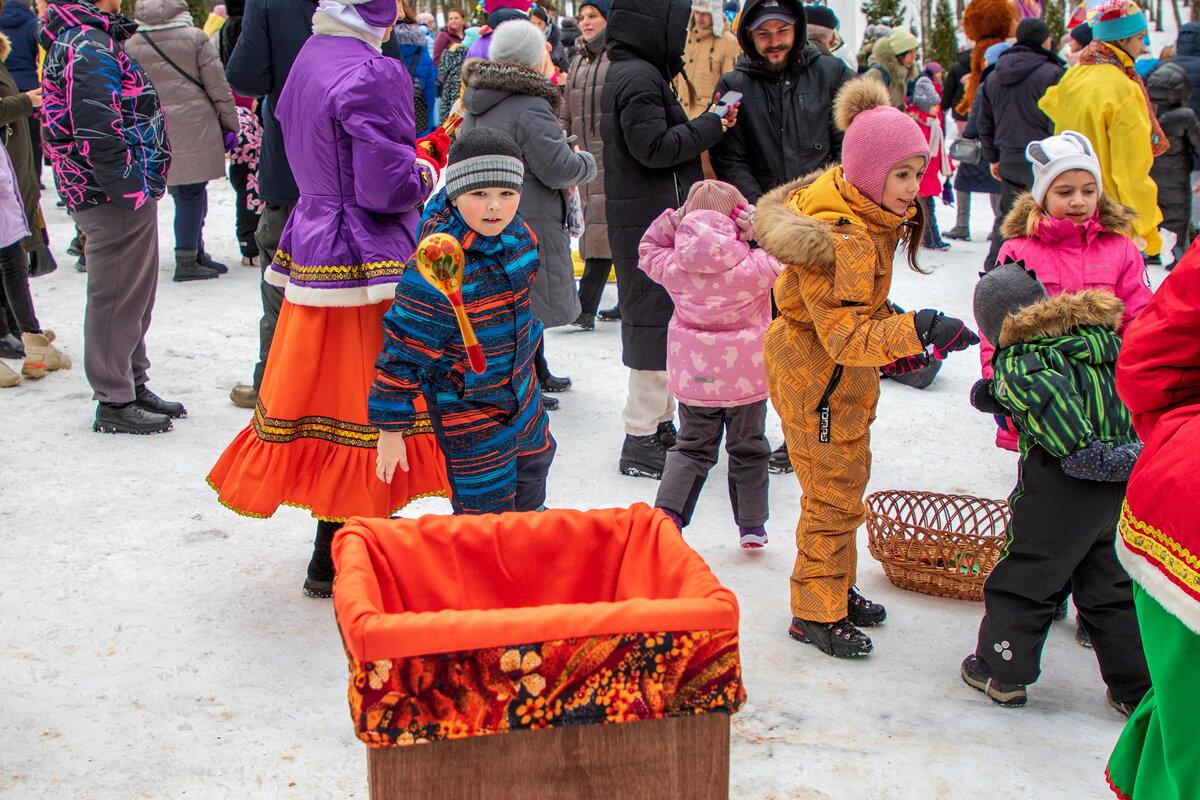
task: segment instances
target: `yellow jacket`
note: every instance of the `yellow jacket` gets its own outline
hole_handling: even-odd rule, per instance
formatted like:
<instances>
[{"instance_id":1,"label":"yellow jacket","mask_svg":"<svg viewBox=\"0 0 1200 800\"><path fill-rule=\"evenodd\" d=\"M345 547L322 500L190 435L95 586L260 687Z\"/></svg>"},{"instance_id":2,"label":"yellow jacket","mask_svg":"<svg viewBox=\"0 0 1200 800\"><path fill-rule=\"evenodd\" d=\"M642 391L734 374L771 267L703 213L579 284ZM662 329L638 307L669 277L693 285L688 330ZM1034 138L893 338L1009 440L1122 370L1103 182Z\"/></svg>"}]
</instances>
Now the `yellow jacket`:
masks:
<instances>
[{"instance_id":1,"label":"yellow jacket","mask_svg":"<svg viewBox=\"0 0 1200 800\"><path fill-rule=\"evenodd\" d=\"M1135 211L1134 230L1147 255L1157 255L1163 245L1157 229L1163 218L1157 202L1157 187L1149 174L1154 160L1151 141L1151 126L1145 95L1139 86L1114 64L1076 65L1068 70L1058 84L1050 88L1039 103L1039 107L1054 122L1056 135L1069 129L1084 134L1092 143L1101 166L1104 193ZM1112 47L1123 64L1132 68L1133 62L1123 50Z\"/></svg>"}]
</instances>

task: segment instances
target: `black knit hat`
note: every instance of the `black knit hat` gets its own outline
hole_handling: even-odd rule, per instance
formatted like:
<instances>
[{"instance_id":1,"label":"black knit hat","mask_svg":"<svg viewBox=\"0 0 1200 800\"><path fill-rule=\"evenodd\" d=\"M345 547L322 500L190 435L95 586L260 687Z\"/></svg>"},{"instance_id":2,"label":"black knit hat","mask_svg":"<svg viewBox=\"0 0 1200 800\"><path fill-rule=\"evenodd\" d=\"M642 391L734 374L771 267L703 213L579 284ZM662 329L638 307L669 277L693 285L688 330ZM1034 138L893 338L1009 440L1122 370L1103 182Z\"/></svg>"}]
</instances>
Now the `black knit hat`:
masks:
<instances>
[{"instance_id":1,"label":"black knit hat","mask_svg":"<svg viewBox=\"0 0 1200 800\"><path fill-rule=\"evenodd\" d=\"M1051 31L1047 23L1037 18L1028 18L1021 21L1016 32L1017 43L1037 47L1041 47L1046 40L1051 37Z\"/></svg>"},{"instance_id":2,"label":"black knit hat","mask_svg":"<svg viewBox=\"0 0 1200 800\"><path fill-rule=\"evenodd\" d=\"M1093 34L1091 26L1085 22L1070 30L1069 35L1078 42L1081 46L1086 47L1093 41Z\"/></svg>"},{"instance_id":3,"label":"black knit hat","mask_svg":"<svg viewBox=\"0 0 1200 800\"><path fill-rule=\"evenodd\" d=\"M998 345L1004 322L1010 315L1047 297L1046 290L1032 270L1027 270L1022 261L1008 261L995 267L982 275L975 288L974 297L974 309L975 319L980 331L994 345Z\"/></svg>"},{"instance_id":4,"label":"black knit hat","mask_svg":"<svg viewBox=\"0 0 1200 800\"><path fill-rule=\"evenodd\" d=\"M510 136L495 129L479 127L459 133L449 149L445 173L447 195L451 200L467 192L482 188L499 187L521 191L524 175L524 166L520 148Z\"/></svg>"},{"instance_id":5,"label":"black knit hat","mask_svg":"<svg viewBox=\"0 0 1200 800\"><path fill-rule=\"evenodd\" d=\"M804 9L807 26L816 26L830 29L835 31L839 29L840 24L838 19L834 12L826 6L820 5L805 5Z\"/></svg>"}]
</instances>

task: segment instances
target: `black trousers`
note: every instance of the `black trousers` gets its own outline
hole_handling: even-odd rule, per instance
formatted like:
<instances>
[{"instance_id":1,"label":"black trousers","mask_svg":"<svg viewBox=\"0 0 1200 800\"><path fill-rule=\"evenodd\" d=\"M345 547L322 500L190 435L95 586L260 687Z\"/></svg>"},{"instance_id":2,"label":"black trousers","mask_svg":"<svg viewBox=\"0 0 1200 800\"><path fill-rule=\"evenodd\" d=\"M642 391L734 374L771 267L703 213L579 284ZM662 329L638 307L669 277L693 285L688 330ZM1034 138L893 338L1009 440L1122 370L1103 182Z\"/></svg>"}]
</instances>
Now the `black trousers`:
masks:
<instances>
[{"instance_id":1,"label":"black trousers","mask_svg":"<svg viewBox=\"0 0 1200 800\"><path fill-rule=\"evenodd\" d=\"M4 307L4 313L0 317L0 322L4 327L0 334L7 332L18 338L24 333L40 333L41 329L34 308L29 285L28 259L19 241L0 249L0 302Z\"/></svg>"},{"instance_id":2,"label":"black trousers","mask_svg":"<svg viewBox=\"0 0 1200 800\"><path fill-rule=\"evenodd\" d=\"M270 284L263 280L260 284L260 295L262 310L259 327L260 347L259 359L254 371L253 384L256 391L260 388L284 296L284 289ZM274 256L284 227L294 206L278 206L266 204L260 218L255 235L257 246L262 255L261 267L263 274Z\"/></svg>"},{"instance_id":3,"label":"black trousers","mask_svg":"<svg viewBox=\"0 0 1200 800\"><path fill-rule=\"evenodd\" d=\"M1080 480L1065 475L1056 458L1037 446L1020 461L1018 483L1010 499L1011 516L1006 553L990 575L984 587L985 615L980 626L976 654L990 675L1005 683L1033 684L1039 676L1041 653L1061 590L1068 584L1073 593L1081 624L1090 635L1103 679L1117 701L1136 704L1151 686L1132 597L1130 579L1118 561L1114 544L1126 484Z\"/></svg>"},{"instance_id":4,"label":"black trousers","mask_svg":"<svg viewBox=\"0 0 1200 800\"><path fill-rule=\"evenodd\" d=\"M716 462L723 432L728 456L728 488L734 517L738 526L753 527L763 525L768 517L768 463L771 451L765 436L766 399L754 403L726 408L693 406L680 401L678 408L680 424L676 445L667 453L666 464L654 506L671 510L680 516L685 524L689 523L708 473Z\"/></svg>"},{"instance_id":5,"label":"black trousers","mask_svg":"<svg viewBox=\"0 0 1200 800\"><path fill-rule=\"evenodd\" d=\"M612 259L590 258L584 261L584 271L579 281L578 293L581 305L582 313L595 315L598 311L603 291L612 269Z\"/></svg>"},{"instance_id":6,"label":"black trousers","mask_svg":"<svg viewBox=\"0 0 1200 800\"><path fill-rule=\"evenodd\" d=\"M1027 162L1016 163L1000 162L998 168L1001 183L1000 204L994 223L990 248L984 264L984 271L991 269L1005 240L1000 232L1003 221L1015 204L1017 197L1032 188L1034 179L1031 165Z\"/></svg>"},{"instance_id":7,"label":"black trousers","mask_svg":"<svg viewBox=\"0 0 1200 800\"><path fill-rule=\"evenodd\" d=\"M255 239L255 235L261 216L247 207L248 183L251 172L250 165L243 163L231 163L229 167L229 180L235 191L236 199L236 233L243 257L254 258L259 255L259 249Z\"/></svg>"}]
</instances>

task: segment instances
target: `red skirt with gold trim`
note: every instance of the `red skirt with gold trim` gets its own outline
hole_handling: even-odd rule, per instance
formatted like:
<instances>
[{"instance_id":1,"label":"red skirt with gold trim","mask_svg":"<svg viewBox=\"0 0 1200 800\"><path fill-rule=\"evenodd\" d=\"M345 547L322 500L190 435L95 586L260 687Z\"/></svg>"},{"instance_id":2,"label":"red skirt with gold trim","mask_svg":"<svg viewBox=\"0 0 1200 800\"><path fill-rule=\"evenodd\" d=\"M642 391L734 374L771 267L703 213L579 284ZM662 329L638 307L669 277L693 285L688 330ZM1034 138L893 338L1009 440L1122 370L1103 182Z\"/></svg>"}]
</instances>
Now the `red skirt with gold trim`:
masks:
<instances>
[{"instance_id":1,"label":"red skirt with gold trim","mask_svg":"<svg viewBox=\"0 0 1200 800\"><path fill-rule=\"evenodd\" d=\"M314 307L293 304L284 300L252 422L233 439L207 477L222 503L243 516L270 517L281 504L306 508L319 520L343 521L351 516L387 517L418 497L449 493L444 463L423 405L418 401L418 423L406 433L409 472L397 471L390 485L375 477L378 433L367 421L367 397L376 373L375 361L382 348L382 319L391 301L352 307Z\"/></svg>"}]
</instances>

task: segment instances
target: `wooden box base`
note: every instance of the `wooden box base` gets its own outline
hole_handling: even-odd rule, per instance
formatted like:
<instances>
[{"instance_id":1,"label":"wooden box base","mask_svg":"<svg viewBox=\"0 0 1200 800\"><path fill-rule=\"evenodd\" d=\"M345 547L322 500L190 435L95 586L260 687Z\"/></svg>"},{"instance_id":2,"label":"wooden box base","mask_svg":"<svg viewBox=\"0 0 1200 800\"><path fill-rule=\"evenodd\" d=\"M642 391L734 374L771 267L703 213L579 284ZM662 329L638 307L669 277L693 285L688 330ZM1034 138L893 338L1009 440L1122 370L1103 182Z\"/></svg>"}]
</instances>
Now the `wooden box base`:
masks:
<instances>
[{"instance_id":1,"label":"wooden box base","mask_svg":"<svg viewBox=\"0 0 1200 800\"><path fill-rule=\"evenodd\" d=\"M549 798L585 800L728 800L730 719L726 713L707 714L616 724L573 726L482 736L392 748L368 748L370 800L539 800Z\"/></svg>"}]
</instances>

